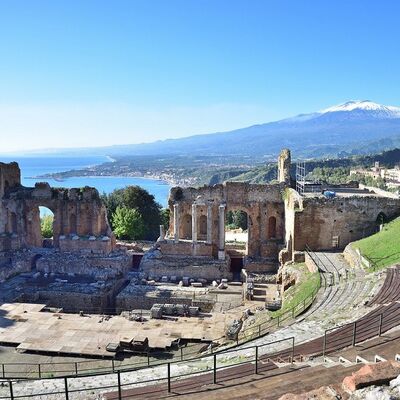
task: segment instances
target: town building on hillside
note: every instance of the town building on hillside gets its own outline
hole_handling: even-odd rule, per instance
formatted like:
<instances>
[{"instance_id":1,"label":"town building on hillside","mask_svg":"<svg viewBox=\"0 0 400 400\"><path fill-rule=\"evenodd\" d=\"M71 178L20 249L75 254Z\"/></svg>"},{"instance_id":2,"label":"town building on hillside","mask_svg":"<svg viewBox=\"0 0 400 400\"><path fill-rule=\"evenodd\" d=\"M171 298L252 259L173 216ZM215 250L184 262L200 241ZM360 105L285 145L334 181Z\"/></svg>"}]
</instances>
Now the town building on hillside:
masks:
<instances>
[{"instance_id":1,"label":"town building on hillside","mask_svg":"<svg viewBox=\"0 0 400 400\"><path fill-rule=\"evenodd\" d=\"M380 178L384 179L386 184L388 188L400 188L400 165L396 165L395 167L390 169L381 167L379 161L374 162L374 167L367 169L359 168L350 170L350 175L354 175L356 174L365 176L369 176L375 179Z\"/></svg>"}]
</instances>

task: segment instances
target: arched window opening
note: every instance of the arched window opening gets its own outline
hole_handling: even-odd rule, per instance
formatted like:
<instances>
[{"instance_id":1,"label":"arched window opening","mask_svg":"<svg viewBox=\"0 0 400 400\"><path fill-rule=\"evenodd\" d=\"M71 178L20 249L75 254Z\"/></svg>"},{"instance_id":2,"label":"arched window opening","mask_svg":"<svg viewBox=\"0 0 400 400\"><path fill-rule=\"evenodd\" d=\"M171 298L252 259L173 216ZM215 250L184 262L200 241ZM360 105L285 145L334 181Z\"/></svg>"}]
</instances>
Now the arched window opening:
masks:
<instances>
[{"instance_id":1,"label":"arched window opening","mask_svg":"<svg viewBox=\"0 0 400 400\"><path fill-rule=\"evenodd\" d=\"M388 220L386 215L382 212L380 212L377 217L376 220L376 231L380 231L383 226Z\"/></svg>"},{"instance_id":2,"label":"arched window opening","mask_svg":"<svg viewBox=\"0 0 400 400\"><path fill-rule=\"evenodd\" d=\"M69 230L71 234L77 234L77 219L76 215L72 213L69 218Z\"/></svg>"},{"instance_id":3,"label":"arched window opening","mask_svg":"<svg viewBox=\"0 0 400 400\"><path fill-rule=\"evenodd\" d=\"M247 251L248 236L249 234L248 230L249 220L248 215L245 211L239 210L230 210L226 213L225 228L225 237L226 245L227 249L232 248L236 249L246 255Z\"/></svg>"},{"instance_id":4,"label":"arched window opening","mask_svg":"<svg viewBox=\"0 0 400 400\"><path fill-rule=\"evenodd\" d=\"M207 216L203 215L201 215L199 219L199 235L203 237L207 235Z\"/></svg>"},{"instance_id":5,"label":"arched window opening","mask_svg":"<svg viewBox=\"0 0 400 400\"><path fill-rule=\"evenodd\" d=\"M10 225L9 227L10 233L17 233L18 230L17 225L17 216L15 212L11 212L10 215Z\"/></svg>"},{"instance_id":6,"label":"arched window opening","mask_svg":"<svg viewBox=\"0 0 400 400\"><path fill-rule=\"evenodd\" d=\"M192 239L192 217L190 214L186 214L182 217L181 224L181 233L180 237L183 239Z\"/></svg>"},{"instance_id":7,"label":"arched window opening","mask_svg":"<svg viewBox=\"0 0 400 400\"><path fill-rule=\"evenodd\" d=\"M40 219L40 228L42 247L50 248L53 247L54 225L54 215L52 211L46 207L39 207Z\"/></svg>"},{"instance_id":8,"label":"arched window opening","mask_svg":"<svg viewBox=\"0 0 400 400\"><path fill-rule=\"evenodd\" d=\"M241 272L244 264L244 260L249 251L249 239L251 227L251 221L246 211L238 209L228 210L226 214L225 225L225 249L230 258L230 271L232 272L234 281L235 280L241 281Z\"/></svg>"}]
</instances>

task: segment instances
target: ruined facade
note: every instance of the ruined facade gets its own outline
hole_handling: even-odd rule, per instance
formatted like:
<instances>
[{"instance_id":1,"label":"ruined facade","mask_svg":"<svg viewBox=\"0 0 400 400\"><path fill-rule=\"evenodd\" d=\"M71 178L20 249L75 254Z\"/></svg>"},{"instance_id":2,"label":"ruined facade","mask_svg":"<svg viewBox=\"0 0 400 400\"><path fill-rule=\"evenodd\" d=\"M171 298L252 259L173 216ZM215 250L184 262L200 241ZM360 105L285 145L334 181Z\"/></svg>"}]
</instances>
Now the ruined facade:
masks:
<instances>
[{"instance_id":1,"label":"ruined facade","mask_svg":"<svg viewBox=\"0 0 400 400\"><path fill-rule=\"evenodd\" d=\"M20 170L17 163L4 164L0 162L0 251L15 250L23 248L42 247L43 243L40 227L40 214L39 207L46 207L54 213L53 234L53 246L62 251L72 251L77 250L92 253L109 253L114 249L115 239L107 220L105 207L101 202L97 189L87 187L80 189L51 188L48 183L38 183L32 188L21 187Z\"/></svg>"},{"instance_id":2,"label":"ruined facade","mask_svg":"<svg viewBox=\"0 0 400 400\"><path fill-rule=\"evenodd\" d=\"M225 236L225 225L227 212L240 210L246 212L248 220L248 239L246 255L251 258L267 258L276 259L284 239L284 205L282 199L282 192L285 188L284 184L274 185L257 185L235 182L228 182L210 187L206 186L198 189L190 188L173 188L170 193L169 203L171 214L169 236L160 245L160 249L169 253L174 252L196 256L208 256L224 260L226 255Z\"/></svg>"},{"instance_id":3,"label":"ruined facade","mask_svg":"<svg viewBox=\"0 0 400 400\"><path fill-rule=\"evenodd\" d=\"M268 262L292 260L297 251L304 251L307 245L313 250L343 249L350 242L369 235L377 231L381 218L388 219L400 215L400 199L396 195L373 188L363 188L356 185L350 185L334 188L335 195L332 199L323 194L327 187L320 188L319 192L300 194L291 187L290 167L291 161L290 151L286 149L281 152L278 161L278 184L253 184L238 182L227 182L223 184L198 188L172 188L169 196L170 226L166 235L162 231L157 246L159 253L156 263L145 259L146 266L151 272L151 265L157 264L159 271L162 265L173 264L169 259L186 256L185 260L188 266L194 258L210 258L224 260L230 256L225 241L225 225L227 211L243 210L248 214L248 240L245 256L245 265L255 271L270 271ZM231 271L228 264L225 273Z\"/></svg>"}]
</instances>

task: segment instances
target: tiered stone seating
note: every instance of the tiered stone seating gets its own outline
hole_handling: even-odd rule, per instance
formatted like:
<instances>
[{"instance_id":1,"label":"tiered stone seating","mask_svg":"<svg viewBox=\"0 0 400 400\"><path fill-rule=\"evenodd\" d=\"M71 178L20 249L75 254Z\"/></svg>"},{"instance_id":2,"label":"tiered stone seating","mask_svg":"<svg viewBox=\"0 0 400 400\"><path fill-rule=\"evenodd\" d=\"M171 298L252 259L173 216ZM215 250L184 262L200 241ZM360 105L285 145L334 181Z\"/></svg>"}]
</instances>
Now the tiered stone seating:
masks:
<instances>
[{"instance_id":1,"label":"tiered stone seating","mask_svg":"<svg viewBox=\"0 0 400 400\"><path fill-rule=\"evenodd\" d=\"M370 301L369 305L371 306L379 304L385 304L394 301L400 300L400 266L399 265L387 269L385 281L378 294Z\"/></svg>"}]
</instances>

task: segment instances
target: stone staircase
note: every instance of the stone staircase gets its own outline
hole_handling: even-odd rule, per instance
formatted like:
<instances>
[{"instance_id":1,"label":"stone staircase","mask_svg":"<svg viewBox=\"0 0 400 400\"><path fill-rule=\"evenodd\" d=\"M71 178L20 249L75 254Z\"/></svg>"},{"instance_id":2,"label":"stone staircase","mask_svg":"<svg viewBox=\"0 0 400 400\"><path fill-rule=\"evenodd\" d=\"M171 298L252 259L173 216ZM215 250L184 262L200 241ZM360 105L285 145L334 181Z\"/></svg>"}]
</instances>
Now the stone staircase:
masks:
<instances>
[{"instance_id":1,"label":"stone staircase","mask_svg":"<svg viewBox=\"0 0 400 400\"><path fill-rule=\"evenodd\" d=\"M268 284L262 283L254 283L253 296L253 300L265 303L266 302L267 294Z\"/></svg>"}]
</instances>

